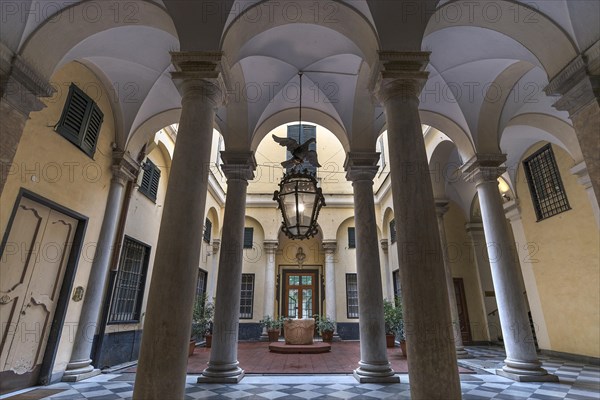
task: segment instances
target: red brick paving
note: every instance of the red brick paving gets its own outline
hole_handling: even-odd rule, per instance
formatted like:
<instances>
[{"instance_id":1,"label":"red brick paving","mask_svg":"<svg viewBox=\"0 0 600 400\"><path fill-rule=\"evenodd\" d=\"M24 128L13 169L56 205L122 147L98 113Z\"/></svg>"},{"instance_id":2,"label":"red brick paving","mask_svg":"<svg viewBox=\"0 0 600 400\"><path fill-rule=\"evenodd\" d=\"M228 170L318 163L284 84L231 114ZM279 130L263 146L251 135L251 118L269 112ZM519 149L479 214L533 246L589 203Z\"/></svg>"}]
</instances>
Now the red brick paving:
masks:
<instances>
[{"instance_id":1,"label":"red brick paving","mask_svg":"<svg viewBox=\"0 0 600 400\"><path fill-rule=\"evenodd\" d=\"M238 347L238 360L242 369L249 374L348 374L357 368L360 357L359 341L344 341L342 342L333 342L331 352L319 354L279 354L268 351L268 342L239 342ZM194 355L189 358L187 372L191 374L200 374L206 366L210 356L210 348L196 347ZM388 348L388 359L396 373L408 373L407 361L398 346L394 348ZM459 367L459 373L473 373L472 371ZM135 367L125 370L125 372L135 372Z\"/></svg>"}]
</instances>

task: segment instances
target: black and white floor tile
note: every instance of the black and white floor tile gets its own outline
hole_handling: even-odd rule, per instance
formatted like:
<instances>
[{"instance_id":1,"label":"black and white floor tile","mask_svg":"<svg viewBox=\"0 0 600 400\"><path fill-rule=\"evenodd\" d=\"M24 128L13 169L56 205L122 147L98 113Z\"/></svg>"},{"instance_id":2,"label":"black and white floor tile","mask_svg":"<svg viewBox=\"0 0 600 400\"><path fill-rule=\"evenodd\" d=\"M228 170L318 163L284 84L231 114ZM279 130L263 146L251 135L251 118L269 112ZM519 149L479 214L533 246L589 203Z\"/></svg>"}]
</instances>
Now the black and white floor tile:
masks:
<instances>
[{"instance_id":1,"label":"black and white floor tile","mask_svg":"<svg viewBox=\"0 0 600 400\"><path fill-rule=\"evenodd\" d=\"M410 395L408 375L400 374L401 384L358 384L351 375L323 375L303 376L289 375L271 376L248 375L238 384L196 384L196 376L188 375L186 383L186 399L208 399L212 400L249 399L267 400L278 399L284 400L365 399L409 399ZM501 365L505 356L501 348L469 347L468 350L475 358L459 361L462 366L474 369L479 373L461 375L461 386L464 399L479 399L520 400L528 399L549 400L571 399L576 400L600 399L600 367L581 364L561 359L542 357L544 368L559 376L560 383L519 383L493 374L496 368ZM94 400L110 400L131 399L133 392L134 374L121 374L114 373L100 375L78 383L59 383L44 387L48 389L66 389L62 392L44 399L61 400L89 399ZM14 394L0 396L1 400Z\"/></svg>"}]
</instances>

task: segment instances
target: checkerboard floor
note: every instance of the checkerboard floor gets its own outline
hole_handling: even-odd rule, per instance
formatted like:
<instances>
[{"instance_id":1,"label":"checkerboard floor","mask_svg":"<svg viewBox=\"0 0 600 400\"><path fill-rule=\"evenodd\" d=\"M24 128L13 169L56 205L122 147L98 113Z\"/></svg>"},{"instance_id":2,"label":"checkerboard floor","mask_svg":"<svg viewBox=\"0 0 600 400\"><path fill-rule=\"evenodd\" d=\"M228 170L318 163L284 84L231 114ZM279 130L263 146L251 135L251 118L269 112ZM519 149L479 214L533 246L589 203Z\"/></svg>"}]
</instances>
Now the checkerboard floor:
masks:
<instances>
[{"instance_id":1,"label":"checkerboard floor","mask_svg":"<svg viewBox=\"0 0 600 400\"><path fill-rule=\"evenodd\" d=\"M504 400L519 399L536 399L543 400L570 399L577 400L600 399L600 367L581 364L557 358L540 357L544 367L550 372L559 376L560 383L519 383L493 374L496 368L501 365L505 356L503 350L497 347L467 347L473 358L459 361L462 366L475 369L478 374L460 374L463 399L500 399ZM196 384L196 376L188 375L186 386L186 399L283 399L339 399L409 399L410 395L408 375L400 374L400 384L358 384L351 375L248 375L238 384ZM113 374L100 375L77 383L57 383L44 388L65 389L65 391L43 399L64 400L84 399L97 400L109 400L130 399L133 393L133 383L135 374ZM0 397L1 400L15 393Z\"/></svg>"}]
</instances>

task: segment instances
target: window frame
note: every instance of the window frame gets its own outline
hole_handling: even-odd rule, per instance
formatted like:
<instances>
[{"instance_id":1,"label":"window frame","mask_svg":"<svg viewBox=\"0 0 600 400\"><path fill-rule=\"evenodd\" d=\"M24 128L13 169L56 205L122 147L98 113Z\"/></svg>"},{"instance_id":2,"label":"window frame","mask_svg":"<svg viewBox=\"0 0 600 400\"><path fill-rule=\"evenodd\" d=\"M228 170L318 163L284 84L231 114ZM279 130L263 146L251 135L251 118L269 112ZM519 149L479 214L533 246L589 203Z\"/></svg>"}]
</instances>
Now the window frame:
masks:
<instances>
[{"instance_id":1,"label":"window frame","mask_svg":"<svg viewBox=\"0 0 600 400\"><path fill-rule=\"evenodd\" d=\"M567 194L565 189L551 144L548 143L526 158L523 162L523 167L528 185L533 207L536 215L536 223L560 214L571 209ZM532 170L537 167L536 171Z\"/></svg>"},{"instance_id":2,"label":"window frame","mask_svg":"<svg viewBox=\"0 0 600 400\"><path fill-rule=\"evenodd\" d=\"M243 248L244 249L253 249L254 247L253 236L254 232L254 228L252 227L244 227ZM248 233L246 232L250 232L249 236L250 240L248 243L247 237Z\"/></svg>"},{"instance_id":3,"label":"window frame","mask_svg":"<svg viewBox=\"0 0 600 400\"><path fill-rule=\"evenodd\" d=\"M351 249L355 249L356 247L356 234L355 227L348 227L348 248Z\"/></svg>"},{"instance_id":4,"label":"window frame","mask_svg":"<svg viewBox=\"0 0 600 400\"><path fill-rule=\"evenodd\" d=\"M210 244L210 242L212 238L212 222L209 218L205 218L205 222L203 234L203 241L206 243Z\"/></svg>"},{"instance_id":5,"label":"window frame","mask_svg":"<svg viewBox=\"0 0 600 400\"><path fill-rule=\"evenodd\" d=\"M390 236L390 244L393 244L397 242L397 232L396 227L395 218L391 220L390 220L389 224Z\"/></svg>"},{"instance_id":6,"label":"window frame","mask_svg":"<svg viewBox=\"0 0 600 400\"><path fill-rule=\"evenodd\" d=\"M151 250L151 246L125 234L123 241L121 255L119 263L119 268L116 273L111 298L108 316L107 325L138 324L141 320L141 313L144 297L145 288L148 275L148 269ZM120 318L116 316L119 314L127 314L123 312L116 313L115 307L118 307L118 302L123 300L119 296L123 290L119 285L121 281L126 281L120 277L125 273L124 262L127 255L128 246L128 242L132 245L137 245L144 249L143 259L139 261L141 269L137 276L139 277L137 284L137 296L133 303L134 310L129 311L131 318ZM128 272L134 274L136 272Z\"/></svg>"},{"instance_id":7,"label":"window frame","mask_svg":"<svg viewBox=\"0 0 600 400\"><path fill-rule=\"evenodd\" d=\"M357 273L346 273L346 301L347 319L359 319L360 313L359 315L358 294L358 288ZM356 295L356 306L354 304L350 305L349 277L350 279L352 276L355 280L356 290L355 289ZM356 308L356 313L350 311L351 306ZM356 316L353 315L356 314Z\"/></svg>"},{"instance_id":8,"label":"window frame","mask_svg":"<svg viewBox=\"0 0 600 400\"><path fill-rule=\"evenodd\" d=\"M240 291L240 300L239 319L253 319L253 315L254 297L256 284L255 275L254 273L242 273L242 277ZM250 291L250 296L245 298L248 299L249 297L250 302L249 306L242 304L244 299L244 291L245 293L244 286L245 282L244 281L245 278L251 278L251 284L252 286ZM243 307L250 307L250 312L243 313L242 310Z\"/></svg>"}]
</instances>

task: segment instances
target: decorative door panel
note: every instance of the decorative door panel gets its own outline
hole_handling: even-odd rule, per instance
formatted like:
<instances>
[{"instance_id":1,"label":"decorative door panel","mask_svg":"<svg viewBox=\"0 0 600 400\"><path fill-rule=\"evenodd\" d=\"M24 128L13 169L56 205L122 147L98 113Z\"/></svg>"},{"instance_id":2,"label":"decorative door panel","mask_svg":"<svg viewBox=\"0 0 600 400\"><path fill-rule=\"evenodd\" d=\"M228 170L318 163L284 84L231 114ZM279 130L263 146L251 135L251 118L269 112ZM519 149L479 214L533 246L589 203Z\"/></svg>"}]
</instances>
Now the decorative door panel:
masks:
<instances>
[{"instance_id":1,"label":"decorative door panel","mask_svg":"<svg viewBox=\"0 0 600 400\"><path fill-rule=\"evenodd\" d=\"M0 317L2 325L2 341L0 347L0 371L12 371L19 375L32 372L42 363L49 332L68 260L77 224L76 220L26 198L22 198L15 216L0 266ZM14 254L13 244L17 244L18 254Z\"/></svg>"}]
</instances>

